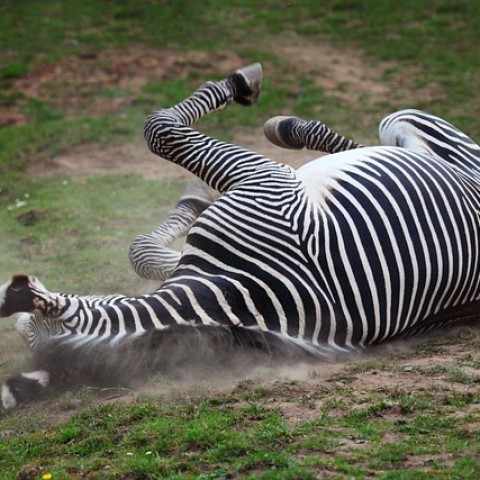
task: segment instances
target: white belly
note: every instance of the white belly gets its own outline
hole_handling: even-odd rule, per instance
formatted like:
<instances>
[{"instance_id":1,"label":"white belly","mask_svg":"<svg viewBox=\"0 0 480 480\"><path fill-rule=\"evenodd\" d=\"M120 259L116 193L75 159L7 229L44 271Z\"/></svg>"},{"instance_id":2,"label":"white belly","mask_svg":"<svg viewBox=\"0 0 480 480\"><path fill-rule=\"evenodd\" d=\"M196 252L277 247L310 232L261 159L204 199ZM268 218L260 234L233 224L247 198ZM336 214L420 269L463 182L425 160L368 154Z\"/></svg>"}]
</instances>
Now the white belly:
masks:
<instances>
[{"instance_id":1,"label":"white belly","mask_svg":"<svg viewBox=\"0 0 480 480\"><path fill-rule=\"evenodd\" d=\"M387 147L377 146L375 147L366 147L323 156L309 162L301 167L296 171L297 177L305 186L307 192L312 201L317 202L321 202L324 198L326 192L335 189L338 181L348 179L352 172L358 171L358 167L373 162L378 163L378 156L376 160L372 159L372 154L384 152L394 152L398 150L398 147ZM406 148L401 150L405 152Z\"/></svg>"}]
</instances>

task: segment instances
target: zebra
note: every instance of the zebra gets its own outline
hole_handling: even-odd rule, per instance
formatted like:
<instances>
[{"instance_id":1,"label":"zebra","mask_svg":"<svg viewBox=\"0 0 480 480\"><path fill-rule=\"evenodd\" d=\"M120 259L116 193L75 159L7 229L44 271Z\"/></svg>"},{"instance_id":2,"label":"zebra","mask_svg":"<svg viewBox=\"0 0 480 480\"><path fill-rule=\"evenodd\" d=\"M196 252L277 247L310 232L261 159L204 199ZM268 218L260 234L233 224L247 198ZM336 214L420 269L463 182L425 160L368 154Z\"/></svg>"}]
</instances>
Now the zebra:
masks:
<instances>
[{"instance_id":1,"label":"zebra","mask_svg":"<svg viewBox=\"0 0 480 480\"><path fill-rule=\"evenodd\" d=\"M275 144L292 149L313 148L331 153L296 169L246 149L211 138L190 127L197 120L234 102L249 106L258 99L262 78L261 64L254 64L238 70L222 80L209 81L173 107L158 110L146 118L144 132L151 152L186 169L222 195L217 200L183 210L181 203L175 214L164 219L173 231L157 229L160 240L142 257L142 239L130 250L136 270L165 281L153 293L131 297L121 295L89 297L50 292L33 276L18 274L0 288L0 317L23 311L16 326L32 350L35 370L8 377L2 387L3 406L10 409L38 394L57 381L84 378L102 383L125 381L121 373L126 368L132 377L189 360L202 362L210 349L218 365L228 360L231 349L239 347L250 354L261 352L278 361L330 359L335 353L358 351L406 335L415 335L455 321L476 318L480 299L479 176L480 147L461 131L438 117L416 110L403 110L385 117L379 125L380 146L365 147L338 134L320 121L306 121L297 117L275 117L265 123L265 134ZM189 229L181 255L170 251L171 236ZM156 253L165 259L165 268L151 261Z\"/></svg>"}]
</instances>

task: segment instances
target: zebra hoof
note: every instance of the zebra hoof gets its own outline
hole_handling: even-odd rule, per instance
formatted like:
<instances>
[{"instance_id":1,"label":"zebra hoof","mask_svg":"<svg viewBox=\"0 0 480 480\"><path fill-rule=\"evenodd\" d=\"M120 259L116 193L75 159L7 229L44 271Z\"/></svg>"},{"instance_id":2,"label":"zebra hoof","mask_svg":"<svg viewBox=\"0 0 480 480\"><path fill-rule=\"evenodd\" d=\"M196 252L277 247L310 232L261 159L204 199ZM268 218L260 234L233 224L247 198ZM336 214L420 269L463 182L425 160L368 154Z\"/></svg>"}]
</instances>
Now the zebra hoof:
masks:
<instances>
[{"instance_id":1,"label":"zebra hoof","mask_svg":"<svg viewBox=\"0 0 480 480\"><path fill-rule=\"evenodd\" d=\"M49 384L49 373L42 370L32 372L15 374L7 378L2 386L1 393L2 404L5 410L9 410L15 408L20 405L28 402L39 396Z\"/></svg>"},{"instance_id":2,"label":"zebra hoof","mask_svg":"<svg viewBox=\"0 0 480 480\"><path fill-rule=\"evenodd\" d=\"M302 125L305 121L297 117L277 116L266 121L263 128L264 134L269 141L275 145L286 149L299 150L303 148L304 146L299 139L294 138L293 132L295 127Z\"/></svg>"},{"instance_id":3,"label":"zebra hoof","mask_svg":"<svg viewBox=\"0 0 480 480\"><path fill-rule=\"evenodd\" d=\"M256 103L260 94L263 74L261 63L255 63L236 71L231 77L235 86L235 92L234 101L240 104L248 106Z\"/></svg>"}]
</instances>

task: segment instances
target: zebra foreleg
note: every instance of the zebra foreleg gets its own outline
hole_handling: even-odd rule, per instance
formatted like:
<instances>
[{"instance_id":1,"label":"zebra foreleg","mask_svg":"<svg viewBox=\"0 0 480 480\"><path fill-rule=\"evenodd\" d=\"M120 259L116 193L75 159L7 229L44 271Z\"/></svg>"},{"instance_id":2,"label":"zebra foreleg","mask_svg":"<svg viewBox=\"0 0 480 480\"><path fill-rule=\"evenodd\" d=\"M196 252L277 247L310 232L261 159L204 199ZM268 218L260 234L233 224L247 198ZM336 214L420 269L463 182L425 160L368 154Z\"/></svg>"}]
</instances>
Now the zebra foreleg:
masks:
<instances>
[{"instance_id":1,"label":"zebra foreleg","mask_svg":"<svg viewBox=\"0 0 480 480\"><path fill-rule=\"evenodd\" d=\"M129 259L134 270L138 275L146 279L163 281L167 279L179 263L181 253L169 247L173 241L186 234L192 225L203 211L210 206L213 201L208 191L201 185L197 183L190 183L187 187L174 209L169 212L155 231L149 234L139 235L133 242L129 250Z\"/></svg>"},{"instance_id":2,"label":"zebra foreleg","mask_svg":"<svg viewBox=\"0 0 480 480\"><path fill-rule=\"evenodd\" d=\"M268 140L274 144L283 148L298 150L304 148L311 150L319 151L331 154L363 147L362 145L341 135L320 121L306 121L297 117L276 116L266 121L264 125L264 133Z\"/></svg>"}]
</instances>

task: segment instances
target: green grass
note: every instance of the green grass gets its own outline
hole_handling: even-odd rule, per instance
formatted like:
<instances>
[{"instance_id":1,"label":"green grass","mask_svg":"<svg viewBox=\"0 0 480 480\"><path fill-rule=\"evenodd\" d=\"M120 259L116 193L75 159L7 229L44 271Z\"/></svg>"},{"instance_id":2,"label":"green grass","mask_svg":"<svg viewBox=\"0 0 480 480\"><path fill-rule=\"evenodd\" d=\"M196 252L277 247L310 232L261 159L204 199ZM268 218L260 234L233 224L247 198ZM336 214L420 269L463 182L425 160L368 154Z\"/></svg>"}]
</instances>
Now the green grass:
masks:
<instances>
[{"instance_id":1,"label":"green grass","mask_svg":"<svg viewBox=\"0 0 480 480\"><path fill-rule=\"evenodd\" d=\"M202 120L198 128L224 139L232 139L236 126L259 129L265 119L280 112L319 118L361 139L374 137L379 118L396 108L420 107L447 118L475 138L480 138L480 100L477 93L480 76L480 7L478 0L382 0L280 1L232 0L227 4L216 0L172 2L120 0L22 1L4 0L0 6L0 111L15 106L27 123L0 128L0 272L4 279L19 271L35 274L52 289L89 293L138 292L150 286L138 281L128 266L127 248L134 235L151 230L183 189L182 181L151 180L115 172L85 180L63 176L33 177L27 167L46 162L74 147L89 144L96 148L141 140L142 119L151 109L178 101L206 79L207 64L186 65L182 75L149 80L137 92L122 85L81 85L82 100L89 112L58 102L71 86L66 78L57 84L43 86L51 94L41 98L14 88L39 66L90 59L109 49L118 52L130 45L145 46L163 52L229 52L245 62L263 61L266 75L259 104L249 109L235 107ZM480 401L478 391L478 334L451 337L466 353L445 364L419 365L415 359L442 355L451 344L445 339L421 344L414 353L398 354L396 359L378 358L349 365L325 381L311 373L320 386L314 390L283 382L279 391L269 384L238 389L227 396L186 394L183 399L137 397L132 403L103 403L101 393L84 390L65 395L54 392L43 405L0 416L0 469L3 478L39 478L50 472L53 479L70 478L218 478L303 479L315 478L476 479L480 476ZM294 67L296 61L273 52L273 47L298 41L317 45L321 57L325 41L340 51L360 53L367 69L381 67L378 82L389 86L392 96L361 93L345 102L345 78L329 91L315 83L326 72ZM25 351L13 328L13 318L0 324L0 374L19 370L25 362ZM378 389L365 383L357 389L358 378L388 377L389 384ZM94 107L106 99L123 101L111 113ZM292 418L279 404L304 413L307 419ZM416 89L431 89L431 96L416 98ZM216 71L212 75L217 79L230 72Z\"/></svg>"},{"instance_id":2,"label":"green grass","mask_svg":"<svg viewBox=\"0 0 480 480\"><path fill-rule=\"evenodd\" d=\"M290 4L276 0L266 0L258 9L258 2L251 0L233 1L227 6L217 0L206 0L199 10L192 1L164 2L123 0L118 2L71 1L67 2L16 2L5 0L0 8L0 64L4 65L2 79L7 83L28 71L34 61L53 62L68 54L87 55L102 49L140 43L162 48L235 51L243 55L247 61L274 59L261 51L286 32L294 31L318 42L318 55L322 55L322 43L327 37L345 47L356 44L370 55L372 63L383 61L395 61L389 72L390 77L403 77L403 66L415 66L417 70L407 74L415 85L440 84L449 95L439 104L434 99L431 103L440 115L447 114L463 128L471 128L469 120L478 114L479 105L475 98L480 60L472 46L478 44L480 35L477 27L480 17L477 0L458 0L454 5L444 0L427 1L359 0L341 0L333 2L315 2L303 0ZM480 127L473 125L472 136L479 133ZM288 97L281 100L289 104Z\"/></svg>"},{"instance_id":3,"label":"green grass","mask_svg":"<svg viewBox=\"0 0 480 480\"><path fill-rule=\"evenodd\" d=\"M479 431L468 428L480 420L479 412L460 418L453 410L430 394L426 403L412 405L408 412L391 419L387 414L397 406L393 400L376 393L377 408L369 407L352 412L347 408L338 413L325 408L318 419L289 426L280 410L264 406L241 395L212 398L201 397L173 404L153 398L129 405L118 403L96 406L53 429L43 430L41 420L30 420L22 426L23 431L10 436L8 445L0 446L0 465L5 478L16 478L18 464L25 465L39 474L50 472L55 479L86 475L90 478L126 478L127 472L135 478L290 478L316 478L315 472L328 471L340 479L343 474L356 479L366 478L375 471L378 478L474 478L480 471L480 452ZM7 416L0 424L5 430L12 426L12 422ZM408 463L417 464L406 470Z\"/></svg>"},{"instance_id":4,"label":"green grass","mask_svg":"<svg viewBox=\"0 0 480 480\"><path fill-rule=\"evenodd\" d=\"M127 253L129 245L136 235L153 230L166 211L165 205L169 205L183 183L178 181L163 182L159 188L158 181L147 181L133 175L108 175L76 182L71 179L57 177L48 180L28 180L17 182L0 203L0 223L4 226L0 244L1 250L13 252L2 260L2 271L28 271L43 278L57 280L52 289L59 289L66 284L70 285L87 293L97 289L107 292L129 284L132 290L137 279L129 269ZM108 274L112 269L116 272L114 279Z\"/></svg>"}]
</instances>

